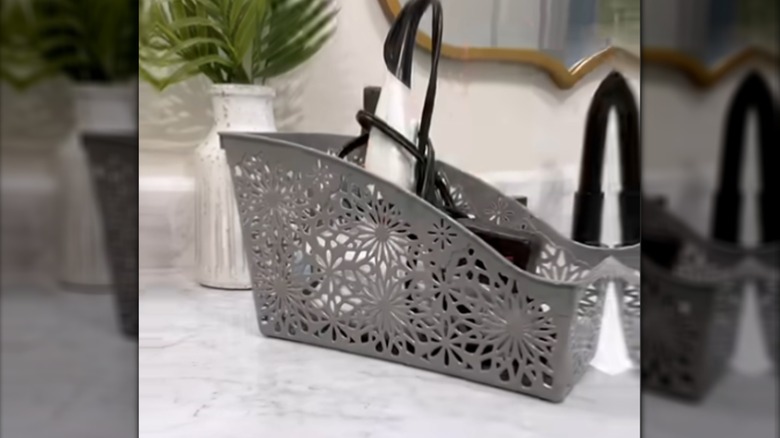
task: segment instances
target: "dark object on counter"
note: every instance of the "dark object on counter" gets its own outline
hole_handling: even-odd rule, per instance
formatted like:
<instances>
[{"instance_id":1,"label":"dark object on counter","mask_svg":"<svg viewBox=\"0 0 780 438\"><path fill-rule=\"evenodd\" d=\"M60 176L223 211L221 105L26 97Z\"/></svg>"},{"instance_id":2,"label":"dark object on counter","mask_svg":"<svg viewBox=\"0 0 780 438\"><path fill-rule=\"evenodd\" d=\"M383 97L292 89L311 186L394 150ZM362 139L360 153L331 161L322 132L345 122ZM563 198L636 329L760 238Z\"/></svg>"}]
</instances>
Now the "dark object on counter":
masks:
<instances>
[{"instance_id":1,"label":"dark object on counter","mask_svg":"<svg viewBox=\"0 0 780 438\"><path fill-rule=\"evenodd\" d=\"M518 202L527 207L528 203L528 198L525 196L521 196L517 197L514 197L513 199Z\"/></svg>"},{"instance_id":2,"label":"dark object on counter","mask_svg":"<svg viewBox=\"0 0 780 438\"><path fill-rule=\"evenodd\" d=\"M525 231L521 231L499 227L492 223L487 221L475 219L459 219L459 222L497 251L509 261L519 268L528 271L532 271L539 259L539 255L541 251L541 241L537 233L533 233Z\"/></svg>"},{"instance_id":3,"label":"dark object on counter","mask_svg":"<svg viewBox=\"0 0 780 438\"><path fill-rule=\"evenodd\" d=\"M375 86L364 87L363 100L363 108L367 113L375 114L376 109L381 92L381 87ZM364 127L361 127L361 134L367 134L369 130Z\"/></svg>"},{"instance_id":4,"label":"dark object on counter","mask_svg":"<svg viewBox=\"0 0 780 438\"><path fill-rule=\"evenodd\" d=\"M124 335L137 340L138 332L138 202L138 133L128 133L126 134L84 134L84 144L89 162L90 170L101 214L112 277L112 286L114 291L120 328Z\"/></svg>"}]
</instances>

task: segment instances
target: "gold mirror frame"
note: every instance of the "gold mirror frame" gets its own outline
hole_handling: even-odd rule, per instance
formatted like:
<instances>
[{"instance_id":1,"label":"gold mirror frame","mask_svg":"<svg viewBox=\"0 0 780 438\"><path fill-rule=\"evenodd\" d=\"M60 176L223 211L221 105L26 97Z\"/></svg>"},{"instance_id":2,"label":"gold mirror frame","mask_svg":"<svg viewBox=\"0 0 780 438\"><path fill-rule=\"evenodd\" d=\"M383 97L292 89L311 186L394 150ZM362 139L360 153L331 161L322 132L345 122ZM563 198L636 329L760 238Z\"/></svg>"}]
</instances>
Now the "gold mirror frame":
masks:
<instances>
[{"instance_id":1,"label":"gold mirror frame","mask_svg":"<svg viewBox=\"0 0 780 438\"><path fill-rule=\"evenodd\" d=\"M544 69L548 73L555 84L563 89L570 89L584 77L595 69L618 56L639 62L639 56L627 50L617 47L610 47L602 50L578 62L571 67L567 67L559 60L540 51L528 49L494 48L487 47L475 48L460 47L442 43L442 56L451 59L462 61L494 61L513 62L529 64ZM394 20L400 12L402 7L399 0L379 0L384 12L390 20ZM430 52L432 49L432 42L430 37L422 32L418 32L417 44Z\"/></svg>"},{"instance_id":2,"label":"gold mirror frame","mask_svg":"<svg viewBox=\"0 0 780 438\"><path fill-rule=\"evenodd\" d=\"M648 48L642 50L642 61L647 63L672 69L680 72L687 76L695 85L704 88L712 87L731 73L745 65L754 63L772 65L776 65L779 60L778 55L764 49L754 48L748 48L730 57L724 61L714 66L709 66L692 56L672 49Z\"/></svg>"}]
</instances>

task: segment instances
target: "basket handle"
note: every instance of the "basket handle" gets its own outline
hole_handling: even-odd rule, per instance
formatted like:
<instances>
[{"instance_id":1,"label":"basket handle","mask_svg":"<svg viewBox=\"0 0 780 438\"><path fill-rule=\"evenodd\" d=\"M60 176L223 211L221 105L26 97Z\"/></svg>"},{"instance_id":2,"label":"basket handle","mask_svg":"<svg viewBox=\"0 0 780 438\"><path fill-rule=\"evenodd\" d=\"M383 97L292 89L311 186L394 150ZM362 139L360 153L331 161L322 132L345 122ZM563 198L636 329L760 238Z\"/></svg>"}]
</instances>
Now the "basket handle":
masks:
<instances>
[{"instance_id":1,"label":"basket handle","mask_svg":"<svg viewBox=\"0 0 780 438\"><path fill-rule=\"evenodd\" d=\"M416 162L416 191L418 195L426 199L432 199L435 195L435 162L434 151L429 139L437 87L438 71L438 66L441 54L443 27L443 12L439 0L413 0L405 5L392 25L385 40L384 49L384 58L387 69L405 85L411 89L412 64L414 51L419 25L429 6L432 11L431 39L432 43L430 72L419 126L417 134L417 147L425 159Z\"/></svg>"},{"instance_id":2,"label":"basket handle","mask_svg":"<svg viewBox=\"0 0 780 438\"><path fill-rule=\"evenodd\" d=\"M367 132L371 129L378 129L411 154L415 159L416 194L432 203L442 200L448 210L453 210L450 194L437 174L434 149L429 138L430 128L434 106L438 73L438 65L441 54L443 23L443 14L439 0L413 0L405 5L392 25L385 40L384 55L386 66L404 85L411 88L412 58L419 24L428 8L432 7L432 30L431 69L420 123L417 134L417 144L412 143L369 111L365 109L358 112L357 119L363 130L363 134L344 146L338 157L343 158L356 149L365 146L368 136Z\"/></svg>"},{"instance_id":3,"label":"basket handle","mask_svg":"<svg viewBox=\"0 0 780 438\"><path fill-rule=\"evenodd\" d=\"M437 88L438 68L442 46L443 22L443 12L439 0L413 0L406 4L390 28L384 44L384 57L387 69L395 75L403 83L411 89L412 64L414 50L420 22L430 6L432 13L432 27L431 36L432 44L430 73L426 91L418 134L419 144L428 140L434 107Z\"/></svg>"},{"instance_id":4,"label":"basket handle","mask_svg":"<svg viewBox=\"0 0 780 438\"><path fill-rule=\"evenodd\" d=\"M604 193L602 189L602 180L606 148L606 135L610 112L614 108L617 112L619 127L619 150L621 174L621 190L619 196L619 205L623 245L640 242L640 230L641 164L639 112L633 93L625 79L620 73L613 71L600 83L591 102L587 115L579 184L575 197L572 236L573 240L589 245L600 246L601 234L601 225Z\"/></svg>"},{"instance_id":5,"label":"basket handle","mask_svg":"<svg viewBox=\"0 0 780 438\"><path fill-rule=\"evenodd\" d=\"M435 166L435 154L431 146L427 156L422 152L411 142L385 122L375 116L375 112L381 88L374 86L364 87L363 109L357 113L357 118L362 130L360 135L342 147L338 154L339 158L344 159L353 152L366 146L370 129L378 129L406 150L414 157L418 164L425 162L427 172L432 170L427 166ZM428 177L432 179L432 192L425 196L418 192L418 196L422 197L432 204L437 206L455 218L466 218L470 216L457 208L449 190L449 183L441 174L433 170Z\"/></svg>"},{"instance_id":6,"label":"basket handle","mask_svg":"<svg viewBox=\"0 0 780 438\"><path fill-rule=\"evenodd\" d=\"M772 99L772 93L764 79L757 72L751 72L745 78L733 97L727 117L724 136L725 142L722 149L719 185L714 201L713 238L730 243L738 243L742 204L742 198L739 187L744 159L744 137L745 127L750 111L755 110L758 116L759 128L759 172L761 176L760 217L762 240L768 242L780 240L780 216L776 205L777 199L770 199L769 189L780 183L780 176L772 167L778 158L778 111Z\"/></svg>"}]
</instances>

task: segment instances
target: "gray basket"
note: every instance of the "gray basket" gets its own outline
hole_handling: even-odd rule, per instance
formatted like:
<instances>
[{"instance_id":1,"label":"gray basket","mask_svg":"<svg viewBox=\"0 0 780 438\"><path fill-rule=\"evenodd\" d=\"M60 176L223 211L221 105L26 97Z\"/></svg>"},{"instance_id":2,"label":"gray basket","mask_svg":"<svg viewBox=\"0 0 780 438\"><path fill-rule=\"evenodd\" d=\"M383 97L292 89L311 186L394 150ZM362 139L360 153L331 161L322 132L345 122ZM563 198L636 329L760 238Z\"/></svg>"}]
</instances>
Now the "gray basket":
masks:
<instances>
[{"instance_id":1,"label":"gray basket","mask_svg":"<svg viewBox=\"0 0 780 438\"><path fill-rule=\"evenodd\" d=\"M589 260L579 260L578 246L545 248L545 256L535 269L540 275L519 270L461 225L427 203L333 154L351 138L333 135L281 134L276 135L222 134L222 140L235 187L260 329L264 335L307 343L401 363L555 401L562 401L586 370L596 348L602 312L603 283L613 275L588 252ZM479 198L471 186L462 190L463 200ZM526 226L540 227L535 221Z\"/></svg>"},{"instance_id":2,"label":"gray basket","mask_svg":"<svg viewBox=\"0 0 780 438\"><path fill-rule=\"evenodd\" d=\"M587 275L590 270L609 259L614 259L639 275L641 252L640 244L618 248L596 247L582 244L574 241L560 233L547 223L533 214L528 207L506 196L494 187L483 181L445 163L439 163L439 168L449 180L453 195L463 210L480 218L515 229L528 229L538 231L545 243L542 262L536 267L536 274L551 280L576 281ZM641 303L639 282L631 280L612 278L621 303L621 321L629 354L634 363L639 364L641 350L640 337ZM589 288L585 298L592 305L602 305L607 282L601 282ZM561 264L561 258L567 259Z\"/></svg>"},{"instance_id":3,"label":"gray basket","mask_svg":"<svg viewBox=\"0 0 780 438\"><path fill-rule=\"evenodd\" d=\"M587 275L591 269L613 257L638 275L640 268L640 244L621 248L602 248L581 244L563 235L532 213L525 203L507 196L493 186L444 162L438 162L437 167L449 183L452 196L458 208L467 213L486 221L518 230L536 230L544 242L543 261L537 265L535 273L550 280L577 281ZM613 279L620 301L621 308L620 317L630 358L636 364L640 364L641 350L640 322L641 318L641 290L639 282ZM598 306L600 313L608 282L602 281L589 286L581 304L583 308ZM349 137L336 137L328 140L336 144L325 151L336 156ZM365 149L358 149L347 158L357 164L363 165ZM281 138L292 142L307 141L305 137L294 134L284 134ZM595 328L596 340L600 325Z\"/></svg>"},{"instance_id":4,"label":"gray basket","mask_svg":"<svg viewBox=\"0 0 780 438\"><path fill-rule=\"evenodd\" d=\"M643 387L670 395L693 399L698 399L707 393L724 369L733 350L736 323L739 310L739 301L735 293L736 289L727 283L709 282L697 282L671 273L655 265L652 261L644 260L642 280L645 310L642 325L644 348L641 369Z\"/></svg>"},{"instance_id":5,"label":"gray basket","mask_svg":"<svg viewBox=\"0 0 780 438\"><path fill-rule=\"evenodd\" d=\"M642 336L645 346L642 361L643 386L666 394L699 400L712 388L726 367L733 353L745 282L756 281L762 306L762 319L768 352L777 359L777 272L771 268L777 265L779 248L775 246L752 251L714 243L703 238L658 206L647 203L643 206L644 230L645 236L653 235L671 238L680 243L680 253L675 263L666 269L649 259L643 260L643 286L646 310L642 325Z\"/></svg>"},{"instance_id":6,"label":"gray basket","mask_svg":"<svg viewBox=\"0 0 780 438\"><path fill-rule=\"evenodd\" d=\"M88 157L94 185L101 213L112 277L120 328L127 337L137 337L138 331L138 167L138 142L137 133L111 135L95 134L84 134L84 143Z\"/></svg>"}]
</instances>

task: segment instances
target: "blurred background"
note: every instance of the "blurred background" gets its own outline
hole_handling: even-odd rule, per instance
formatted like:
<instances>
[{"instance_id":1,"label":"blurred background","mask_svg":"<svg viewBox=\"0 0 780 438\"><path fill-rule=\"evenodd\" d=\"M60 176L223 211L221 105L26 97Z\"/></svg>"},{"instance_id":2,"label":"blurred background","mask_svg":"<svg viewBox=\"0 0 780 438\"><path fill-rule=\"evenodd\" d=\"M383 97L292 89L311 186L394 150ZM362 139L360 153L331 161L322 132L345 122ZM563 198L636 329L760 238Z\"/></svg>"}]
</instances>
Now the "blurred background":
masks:
<instances>
[{"instance_id":1,"label":"blurred background","mask_svg":"<svg viewBox=\"0 0 780 438\"><path fill-rule=\"evenodd\" d=\"M527 196L530 209L569 236L588 106L598 85L614 69L626 77L642 110L643 193L664 199L660 217L679 218L681 233L714 253L715 192L720 185L728 116L737 92L752 72L760 77L774 106L771 127L761 128L754 110L746 119L740 188L744 202L731 210L741 218L737 241L724 252L742 281L730 289L725 329L714 333L705 328L720 316L705 303L695 334L675 333L688 344L667 340L663 307L670 299L652 295L642 317L660 320L643 325L643 345L658 346L643 364L662 373L642 376L650 384L642 397L642 430L645 437L777 436L776 332L777 284L772 269L778 246L762 238L759 195L779 200L776 187L761 184L759 166L772 170L777 153L758 154L761 131L777 150L777 26L780 19L776 2L764 0L549 1L491 0L446 0L445 41L453 47L442 60L432 133L440 159L481 177L513 196ZM2 5L0 124L1 361L0 435L10 437L126 437L138 435L138 290L203 283L196 256L198 152L220 122L212 103L212 79L197 69L173 80L169 74L184 62L141 53L150 3L127 0L3 0ZM270 118L276 131L358 134L355 112L362 107L363 88L385 82L382 46L394 12L404 2L385 0L334 0L333 33L310 57L258 78L275 92ZM605 244L618 243L620 227L617 218L617 123L610 123L607 145ZM413 96L419 106L429 71L428 51L419 47L413 72ZM703 347L721 338L733 348L717 357L718 372L709 370L715 354ZM153 332L139 342L147 351L162 348L170 339ZM638 398L624 418L628 428L639 429ZM675 349L700 346L695 359L674 357ZM175 421L159 421L149 426L161 436ZM674 282L678 273L661 269L658 278ZM708 377L693 392L690 374ZM684 300L670 305L678 311L692 304Z\"/></svg>"},{"instance_id":2,"label":"blurred background","mask_svg":"<svg viewBox=\"0 0 780 438\"><path fill-rule=\"evenodd\" d=\"M137 437L137 328L128 309L137 307L137 243L137 183L137 74L138 6L136 1L11 0L2 2L1 68L0 209L2 252L0 305L1 361L0 435L4 437ZM127 217L121 233L102 219L114 211ZM131 175L118 188L103 178L110 174L112 179L123 173ZM130 260L134 286L120 266ZM108 258L110 248L118 249L124 256ZM118 200L118 205L109 206L97 199Z\"/></svg>"},{"instance_id":3,"label":"blurred background","mask_svg":"<svg viewBox=\"0 0 780 438\"><path fill-rule=\"evenodd\" d=\"M771 218L772 203L778 198L771 170L777 162L778 126L778 11L776 1L680 1L643 2L642 16L643 32L642 107L644 194L658 204L643 209L643 313L642 318L643 436L652 437L733 435L763 437L777 435L777 271L778 267L777 222Z\"/></svg>"},{"instance_id":4,"label":"blurred background","mask_svg":"<svg viewBox=\"0 0 780 438\"><path fill-rule=\"evenodd\" d=\"M443 57L441 63L432 133L437 145L437 157L513 192L527 194L530 202L545 218L568 234L571 223L572 196L575 189L587 109L597 85L614 68L625 75L639 99L640 64L630 55L619 55L605 63L593 62L593 70L577 79L576 86L562 87L550 78L551 72L532 63L556 64L555 71L567 71L575 62L568 58L586 53L569 48L573 55L558 48L570 46L560 43L555 50L539 47L544 39L525 39L522 34L495 46L501 50L534 52L527 62L471 62ZM354 116L362 104L364 86L381 86L386 78L382 47L390 22L383 1L336 1L338 26L329 42L309 61L289 73L269 78L267 82L275 91L274 112L277 130L284 132L317 132L355 135L361 131ZM193 262L192 239L181 239L181 231L188 226L179 212L194 188L195 168L193 151L206 137L214 122L208 78L197 76L172 85L160 92L147 82L140 83L140 165L142 202L154 202L146 188L153 186L155 192L166 190L172 197L165 210L142 208L142 215L167 214L155 221L176 229L160 229L156 235L142 233L141 246L156 254L141 262L150 267L172 262L189 267ZM445 40L455 44L466 39L472 48L488 42L470 30L490 28L493 14L470 0L450 0L443 2L445 14ZM508 29L520 19L534 23L532 14L541 12L536 2L489 1L503 19L497 23ZM421 50L415 57L412 92L419 109L429 72L428 55ZM617 163L610 152L607 187L617 191ZM609 38L593 38L592 54L606 48ZM609 9L593 7L588 29L593 35L598 12ZM616 137L609 135L609 151L616 151ZM467 24L475 9L483 9L472 24ZM422 32L431 24L427 15L420 25ZM575 19L572 28L584 34ZM166 248L175 248L172 258ZM149 216L146 224L156 220Z\"/></svg>"}]
</instances>

